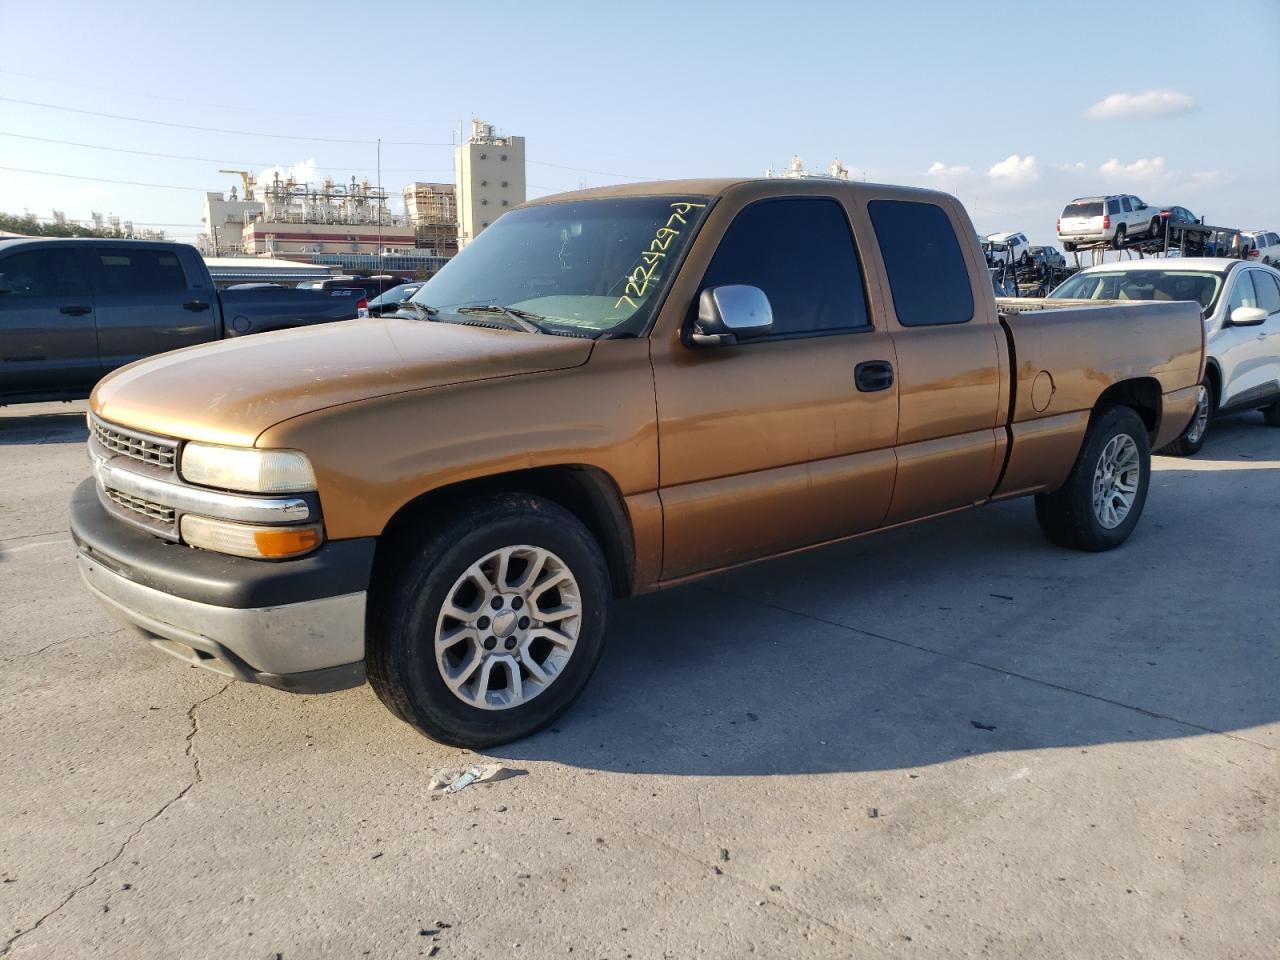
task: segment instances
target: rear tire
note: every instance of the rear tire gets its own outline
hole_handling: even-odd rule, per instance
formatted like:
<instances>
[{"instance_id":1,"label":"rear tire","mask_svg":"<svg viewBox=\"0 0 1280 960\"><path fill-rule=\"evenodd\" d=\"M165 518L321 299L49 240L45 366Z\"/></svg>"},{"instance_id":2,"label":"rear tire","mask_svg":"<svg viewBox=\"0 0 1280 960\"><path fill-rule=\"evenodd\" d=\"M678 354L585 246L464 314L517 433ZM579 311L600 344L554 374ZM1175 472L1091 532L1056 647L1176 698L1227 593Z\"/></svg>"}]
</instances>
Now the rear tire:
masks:
<instances>
[{"instance_id":1,"label":"rear tire","mask_svg":"<svg viewBox=\"0 0 1280 960\"><path fill-rule=\"evenodd\" d=\"M1126 240L1126 226L1123 224L1117 226L1115 234L1113 238L1112 245L1114 249L1119 250L1123 248Z\"/></svg>"},{"instance_id":2,"label":"rear tire","mask_svg":"<svg viewBox=\"0 0 1280 960\"><path fill-rule=\"evenodd\" d=\"M1161 239L1163 233L1161 217L1153 217L1149 226L1149 237L1153 240L1157 240Z\"/></svg>"},{"instance_id":3,"label":"rear tire","mask_svg":"<svg viewBox=\"0 0 1280 960\"><path fill-rule=\"evenodd\" d=\"M372 591L365 667L376 696L396 715L438 742L480 750L528 736L550 723L578 697L594 671L602 651L611 583L600 547L581 521L555 503L526 494L508 494L464 504L450 513L453 519L414 541L415 530L406 533L384 581Z\"/></svg>"},{"instance_id":4,"label":"rear tire","mask_svg":"<svg viewBox=\"0 0 1280 960\"><path fill-rule=\"evenodd\" d=\"M1043 533L1054 544L1073 549L1095 552L1113 549L1126 541L1136 526L1143 510L1150 479L1150 451L1146 427L1136 413L1128 407L1110 406L1098 410L1087 432L1080 453L1065 483L1055 492L1035 496L1036 517Z\"/></svg>"},{"instance_id":5,"label":"rear tire","mask_svg":"<svg viewBox=\"0 0 1280 960\"><path fill-rule=\"evenodd\" d=\"M1190 456L1196 454L1202 447L1216 412L1216 403L1212 378L1206 377L1199 387L1196 410L1191 421L1182 435L1162 448L1159 453L1176 456Z\"/></svg>"},{"instance_id":6,"label":"rear tire","mask_svg":"<svg viewBox=\"0 0 1280 960\"><path fill-rule=\"evenodd\" d=\"M1074 243L1064 241L1063 244L1064 250L1069 253L1075 252L1076 248L1076 244Z\"/></svg>"}]
</instances>

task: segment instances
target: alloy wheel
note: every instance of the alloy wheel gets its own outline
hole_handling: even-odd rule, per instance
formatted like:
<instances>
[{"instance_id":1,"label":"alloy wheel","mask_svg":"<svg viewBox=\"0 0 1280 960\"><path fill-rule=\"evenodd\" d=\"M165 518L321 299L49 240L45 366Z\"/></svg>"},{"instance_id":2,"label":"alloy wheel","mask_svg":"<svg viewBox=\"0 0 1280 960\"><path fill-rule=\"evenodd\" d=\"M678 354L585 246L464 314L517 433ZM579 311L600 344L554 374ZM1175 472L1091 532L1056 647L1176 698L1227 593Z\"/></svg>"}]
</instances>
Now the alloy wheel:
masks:
<instances>
[{"instance_id":1,"label":"alloy wheel","mask_svg":"<svg viewBox=\"0 0 1280 960\"><path fill-rule=\"evenodd\" d=\"M1105 529L1114 529L1124 522L1136 500L1141 473L1137 443L1127 433L1120 433L1110 439L1104 448L1095 468L1092 491L1092 503L1096 519Z\"/></svg>"}]
</instances>

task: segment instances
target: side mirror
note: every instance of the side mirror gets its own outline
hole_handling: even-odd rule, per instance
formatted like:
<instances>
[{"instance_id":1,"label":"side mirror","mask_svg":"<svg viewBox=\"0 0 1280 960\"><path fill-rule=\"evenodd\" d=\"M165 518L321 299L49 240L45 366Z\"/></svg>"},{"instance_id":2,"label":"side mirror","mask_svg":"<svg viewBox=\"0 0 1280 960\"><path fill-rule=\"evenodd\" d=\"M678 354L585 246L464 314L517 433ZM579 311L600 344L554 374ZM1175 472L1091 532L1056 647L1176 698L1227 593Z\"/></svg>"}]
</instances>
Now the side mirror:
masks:
<instances>
[{"instance_id":1,"label":"side mirror","mask_svg":"<svg viewBox=\"0 0 1280 960\"><path fill-rule=\"evenodd\" d=\"M1239 307L1232 311L1230 318L1230 326L1254 326L1261 325L1269 315L1265 310L1259 308Z\"/></svg>"},{"instance_id":2,"label":"side mirror","mask_svg":"<svg viewBox=\"0 0 1280 960\"><path fill-rule=\"evenodd\" d=\"M700 296L698 314L689 341L695 346L732 345L744 340L766 335L772 330L773 320L771 306L765 293L757 287L746 285L724 285L704 290Z\"/></svg>"}]
</instances>

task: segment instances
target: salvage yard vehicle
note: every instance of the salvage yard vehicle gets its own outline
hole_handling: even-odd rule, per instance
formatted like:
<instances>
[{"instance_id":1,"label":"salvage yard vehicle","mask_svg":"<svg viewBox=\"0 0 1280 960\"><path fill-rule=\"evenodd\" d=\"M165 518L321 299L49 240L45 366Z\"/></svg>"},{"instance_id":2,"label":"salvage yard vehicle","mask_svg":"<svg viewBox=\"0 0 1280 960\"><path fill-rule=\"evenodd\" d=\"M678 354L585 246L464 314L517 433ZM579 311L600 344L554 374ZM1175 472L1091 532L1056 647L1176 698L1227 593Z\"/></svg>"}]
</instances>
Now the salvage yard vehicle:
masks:
<instances>
[{"instance_id":1,"label":"salvage yard vehicle","mask_svg":"<svg viewBox=\"0 0 1280 960\"><path fill-rule=\"evenodd\" d=\"M1138 236L1145 236L1155 240L1163 234L1163 224L1160 210L1150 207L1134 195L1113 195L1096 197L1077 198L1065 207L1057 222L1057 235L1067 252L1073 252L1080 247L1107 243L1117 249L1123 248L1128 240Z\"/></svg>"},{"instance_id":2,"label":"salvage yard vehicle","mask_svg":"<svg viewBox=\"0 0 1280 960\"><path fill-rule=\"evenodd\" d=\"M1151 448L1173 441L1191 419L1203 370L1203 327L1196 303L1124 304L1018 312L998 307L971 222L959 202L946 193L841 181L762 179L629 184L540 198L499 217L393 316L218 344L146 361L114 373L95 389L89 411L92 476L75 490L70 522L86 586L124 622L168 652L227 676L295 691L337 689L367 680L394 714L441 742L485 748L533 733L551 721L582 692L601 654L610 599L645 593L748 563L1013 497L1034 496L1036 519L1052 543L1092 552L1118 547L1135 530L1149 490Z\"/></svg>"},{"instance_id":3,"label":"salvage yard vehicle","mask_svg":"<svg viewBox=\"0 0 1280 960\"><path fill-rule=\"evenodd\" d=\"M1028 238L1022 232L1003 232L987 236L987 261L990 266L1011 265L1025 266L1030 260L1030 247Z\"/></svg>"},{"instance_id":4,"label":"salvage yard vehicle","mask_svg":"<svg viewBox=\"0 0 1280 960\"><path fill-rule=\"evenodd\" d=\"M14 238L0 240L0 403L84 398L103 374L143 357L223 338L356 318L357 298L258 284L242 289L216 290L205 263L193 246L173 242L95 239Z\"/></svg>"},{"instance_id":5,"label":"salvage yard vehicle","mask_svg":"<svg viewBox=\"0 0 1280 960\"><path fill-rule=\"evenodd\" d=\"M1250 245L1247 255L1248 259L1258 261L1266 265L1280 264L1280 234L1274 231L1257 230L1244 233Z\"/></svg>"},{"instance_id":6,"label":"salvage yard vehicle","mask_svg":"<svg viewBox=\"0 0 1280 960\"><path fill-rule=\"evenodd\" d=\"M1227 258L1183 258L1173 261L1156 259L1113 263L1086 269L1070 278L1050 294L1050 300L1079 302L1108 301L1196 301L1203 311L1206 334L1206 369L1197 394L1196 412L1186 429L1161 452L1190 456L1201 449L1215 415L1262 409L1267 424L1280 427L1280 270Z\"/></svg>"}]
</instances>

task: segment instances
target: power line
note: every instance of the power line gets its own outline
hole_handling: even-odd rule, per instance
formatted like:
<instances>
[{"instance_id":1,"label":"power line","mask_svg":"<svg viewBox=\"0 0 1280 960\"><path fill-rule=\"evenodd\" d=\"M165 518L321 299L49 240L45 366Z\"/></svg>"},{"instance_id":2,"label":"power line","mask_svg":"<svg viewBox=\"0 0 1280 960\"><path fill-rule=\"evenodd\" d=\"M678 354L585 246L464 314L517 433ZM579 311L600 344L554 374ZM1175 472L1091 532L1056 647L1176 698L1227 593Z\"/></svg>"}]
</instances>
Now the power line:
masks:
<instances>
[{"instance_id":1,"label":"power line","mask_svg":"<svg viewBox=\"0 0 1280 960\"><path fill-rule=\"evenodd\" d=\"M78 114L203 132L284 140L351 144L374 145L375 141L344 138L298 136L210 127L121 115L75 108L59 105L0 96L1 101ZM392 145L437 147L454 146L450 143L435 143L404 141L383 141Z\"/></svg>"},{"instance_id":2,"label":"power line","mask_svg":"<svg viewBox=\"0 0 1280 960\"><path fill-rule=\"evenodd\" d=\"M199 106L279 115L312 117L322 119L330 119L367 122L371 120L393 123L407 123L404 119L370 116L335 115L318 113L310 113L291 110L273 110L269 108L241 106L196 100L126 89L107 87L49 76L36 75L0 68L0 73L38 81L55 83L103 92L121 94L156 100Z\"/></svg>"},{"instance_id":3,"label":"power line","mask_svg":"<svg viewBox=\"0 0 1280 960\"><path fill-rule=\"evenodd\" d=\"M126 185L199 192L203 193L210 192L207 188L175 185L150 183L59 173L4 166L0 166L0 170L14 172L68 179Z\"/></svg>"},{"instance_id":4,"label":"power line","mask_svg":"<svg viewBox=\"0 0 1280 960\"><path fill-rule=\"evenodd\" d=\"M619 173L575 167L534 160L526 160L527 163L575 172L590 173L605 176L616 177L622 179L641 181L653 178L621 174Z\"/></svg>"},{"instance_id":5,"label":"power line","mask_svg":"<svg viewBox=\"0 0 1280 960\"><path fill-rule=\"evenodd\" d=\"M10 137L53 144L158 158L234 165L255 168L267 168L277 166L289 166L278 161L250 161L203 157L137 150L117 147L0 131L0 136ZM394 172L405 173L452 172L453 168L383 168L383 172ZM316 170L325 170L351 172L363 172L374 171L374 167L332 166L316 166Z\"/></svg>"}]
</instances>

